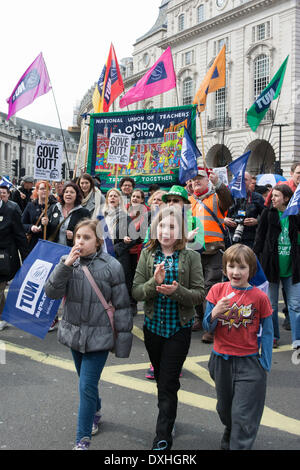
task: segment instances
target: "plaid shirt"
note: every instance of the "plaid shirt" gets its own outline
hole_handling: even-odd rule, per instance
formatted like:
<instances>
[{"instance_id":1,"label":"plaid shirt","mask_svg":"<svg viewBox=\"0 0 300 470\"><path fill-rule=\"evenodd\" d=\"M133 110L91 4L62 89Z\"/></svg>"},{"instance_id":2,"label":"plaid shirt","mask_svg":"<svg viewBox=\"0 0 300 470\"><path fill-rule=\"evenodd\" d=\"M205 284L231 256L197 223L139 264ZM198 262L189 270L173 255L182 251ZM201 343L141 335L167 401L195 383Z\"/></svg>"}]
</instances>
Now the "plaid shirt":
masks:
<instances>
[{"instance_id":1,"label":"plaid shirt","mask_svg":"<svg viewBox=\"0 0 300 470\"><path fill-rule=\"evenodd\" d=\"M171 300L169 296L158 293L155 301L153 318L151 319L145 316L145 323L146 328L156 335L168 338L172 336L182 328L179 317L178 310L178 305L176 301ZM165 277L164 284L171 284L174 280L178 282L178 270L179 252L175 251L173 255L165 257L160 248L156 250L154 261L154 271L157 264L159 264L164 261L165 263ZM192 326L193 320L192 320L183 327L188 327Z\"/></svg>"}]
</instances>

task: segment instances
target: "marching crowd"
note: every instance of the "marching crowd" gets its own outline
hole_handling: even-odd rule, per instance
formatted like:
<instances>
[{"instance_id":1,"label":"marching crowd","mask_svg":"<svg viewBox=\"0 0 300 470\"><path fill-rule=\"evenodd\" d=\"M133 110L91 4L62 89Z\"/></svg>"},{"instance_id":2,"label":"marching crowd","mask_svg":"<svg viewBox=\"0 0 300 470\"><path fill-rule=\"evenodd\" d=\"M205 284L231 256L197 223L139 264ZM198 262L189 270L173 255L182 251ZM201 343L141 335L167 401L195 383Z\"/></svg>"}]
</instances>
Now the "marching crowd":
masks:
<instances>
[{"instance_id":1,"label":"marching crowd","mask_svg":"<svg viewBox=\"0 0 300 470\"><path fill-rule=\"evenodd\" d=\"M202 170L184 186L176 185L165 191L157 185L150 186L148 198L129 176L121 179L119 186L102 193L98 179L84 173L75 181L55 183L53 189L47 180L34 183L33 177L25 177L20 187L12 191L6 186L0 186L0 331L9 326L1 317L5 302L5 288L14 277L22 262L41 238L70 247L70 253L62 257L45 284L45 292L51 298L64 299L62 317L55 319L50 329L58 328L58 341L70 348L79 378L79 406L75 449L84 450L89 448L92 435L97 433L101 417L101 399L97 386L109 352L114 351L117 357L129 357L132 344L132 328L138 302L144 302L144 339L151 365L145 377L157 380L158 414L152 450L166 451L172 447L181 370L188 353L193 331L203 330L202 342L214 343L208 367L216 386L218 415L225 428L221 443L221 449L252 449L264 408L267 372L271 369L272 348L279 347L280 333L278 318L278 301L280 287L285 302L283 327L291 331L291 348L300 349L300 214L280 218L300 182L300 161L292 165L290 179L272 186L257 187L255 177L245 172L247 198L234 199L227 186L220 181L216 173ZM251 282L257 269L258 259L269 283L268 296ZM109 254L109 242L115 255Z\"/></svg>"}]
</instances>

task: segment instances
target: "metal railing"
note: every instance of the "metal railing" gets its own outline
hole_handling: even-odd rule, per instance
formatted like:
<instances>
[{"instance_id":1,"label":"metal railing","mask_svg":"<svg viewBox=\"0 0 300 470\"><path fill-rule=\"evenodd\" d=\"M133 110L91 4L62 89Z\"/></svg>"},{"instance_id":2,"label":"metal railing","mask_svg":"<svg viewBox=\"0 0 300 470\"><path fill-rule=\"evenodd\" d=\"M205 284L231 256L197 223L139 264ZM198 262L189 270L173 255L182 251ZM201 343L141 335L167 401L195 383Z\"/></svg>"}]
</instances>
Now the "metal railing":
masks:
<instances>
[{"instance_id":1,"label":"metal railing","mask_svg":"<svg viewBox=\"0 0 300 470\"><path fill-rule=\"evenodd\" d=\"M208 116L207 124L207 128L208 130L217 129L222 128L220 129L227 128L231 128L231 116L230 118L227 112L225 118L224 117L220 117L213 119L209 119L209 117Z\"/></svg>"}]
</instances>

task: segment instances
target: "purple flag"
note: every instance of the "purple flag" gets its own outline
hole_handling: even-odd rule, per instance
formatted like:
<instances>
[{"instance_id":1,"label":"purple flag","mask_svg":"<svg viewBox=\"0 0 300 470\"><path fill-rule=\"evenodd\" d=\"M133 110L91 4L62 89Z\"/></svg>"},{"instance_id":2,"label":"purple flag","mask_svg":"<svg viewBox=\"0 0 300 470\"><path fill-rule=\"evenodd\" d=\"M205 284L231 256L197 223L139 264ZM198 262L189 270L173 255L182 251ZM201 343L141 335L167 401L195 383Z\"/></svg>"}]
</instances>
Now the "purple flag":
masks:
<instances>
[{"instance_id":1,"label":"purple flag","mask_svg":"<svg viewBox=\"0 0 300 470\"><path fill-rule=\"evenodd\" d=\"M164 53L160 57L151 68L121 99L119 104L121 108L135 102L149 98L153 96L158 95L171 89L176 87L176 75L174 69L172 55L170 47L168 47Z\"/></svg>"},{"instance_id":2,"label":"purple flag","mask_svg":"<svg viewBox=\"0 0 300 470\"><path fill-rule=\"evenodd\" d=\"M38 97L49 92L51 88L50 81L45 63L41 52L38 56L22 76L18 82L11 95L7 100L9 107L7 120L16 113L16 112L30 104Z\"/></svg>"}]
</instances>

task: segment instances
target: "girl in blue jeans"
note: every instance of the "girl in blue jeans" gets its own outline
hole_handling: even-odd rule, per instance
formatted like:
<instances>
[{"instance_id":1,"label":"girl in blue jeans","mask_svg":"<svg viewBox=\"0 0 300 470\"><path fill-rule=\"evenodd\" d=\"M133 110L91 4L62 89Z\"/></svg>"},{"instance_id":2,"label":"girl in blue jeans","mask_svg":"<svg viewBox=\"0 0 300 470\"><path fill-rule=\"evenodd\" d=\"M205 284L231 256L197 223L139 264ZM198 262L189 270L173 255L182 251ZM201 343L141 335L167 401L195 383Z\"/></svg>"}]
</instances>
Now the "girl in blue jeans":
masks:
<instances>
[{"instance_id":1,"label":"girl in blue jeans","mask_svg":"<svg viewBox=\"0 0 300 470\"><path fill-rule=\"evenodd\" d=\"M132 341L132 316L129 297L125 281L123 269L118 261L102 250L101 246L103 241L98 234L100 229L97 220L84 219L76 227L74 233L74 245L68 256L63 256L45 284L45 292L51 298L57 299L65 296L65 300L63 316L58 329L58 341L71 348L75 365L79 378L79 401L78 418L75 450L86 450L90 447L91 436L97 432L100 418L101 402L98 390L98 383L110 350L114 347L116 357L128 357L131 349ZM112 303L115 308L114 317L115 334L113 330L107 313L84 271L86 266L106 301Z\"/></svg>"},{"instance_id":2,"label":"girl in blue jeans","mask_svg":"<svg viewBox=\"0 0 300 470\"><path fill-rule=\"evenodd\" d=\"M269 282L269 296L271 303L273 312L272 316L273 320L274 334L274 347L278 347L280 336L278 318L278 294L280 283L282 284L287 298L287 305L290 318L292 338L292 348L296 349L300 347L300 232L300 214L282 217L293 194L292 190L285 184L275 185L272 191L272 206L263 210L257 230L253 249L260 259L262 267Z\"/></svg>"}]
</instances>

